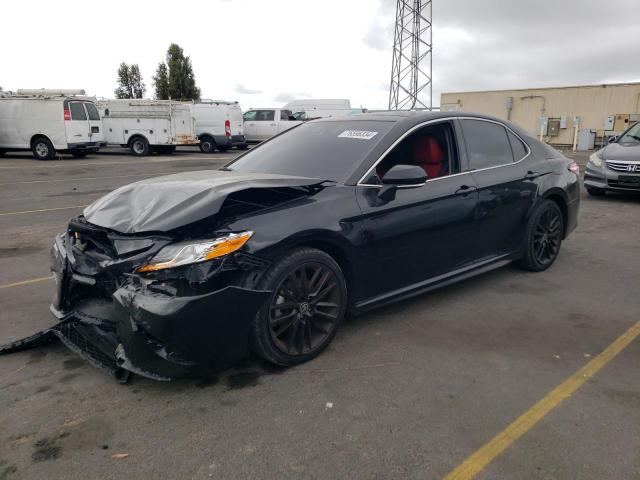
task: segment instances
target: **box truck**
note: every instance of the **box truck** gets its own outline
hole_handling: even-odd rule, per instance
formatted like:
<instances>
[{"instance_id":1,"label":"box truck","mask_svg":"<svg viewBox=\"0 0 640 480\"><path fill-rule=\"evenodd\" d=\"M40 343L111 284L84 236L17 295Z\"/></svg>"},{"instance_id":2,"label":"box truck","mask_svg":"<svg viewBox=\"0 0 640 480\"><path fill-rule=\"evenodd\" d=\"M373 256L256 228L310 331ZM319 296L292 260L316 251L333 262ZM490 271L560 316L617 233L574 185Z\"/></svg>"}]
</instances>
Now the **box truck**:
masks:
<instances>
[{"instance_id":1,"label":"box truck","mask_svg":"<svg viewBox=\"0 0 640 480\"><path fill-rule=\"evenodd\" d=\"M0 156L9 151L31 150L37 160L50 160L62 153L68 153L76 157L83 157L92 152L96 152L104 144L103 125L95 104L85 94L84 90L41 90L20 89L16 93L4 92L0 95Z\"/></svg>"},{"instance_id":2,"label":"box truck","mask_svg":"<svg viewBox=\"0 0 640 480\"><path fill-rule=\"evenodd\" d=\"M241 108L238 102L208 100L190 103L191 113L195 120L195 130L200 143L200 150L204 153L210 153L217 149L222 152L226 151L233 147L246 150L247 146L243 128L243 118Z\"/></svg>"},{"instance_id":3,"label":"box truck","mask_svg":"<svg viewBox=\"0 0 640 480\"><path fill-rule=\"evenodd\" d=\"M172 154L178 145L195 145L199 144L195 131L195 124L189 104L173 102L169 100L119 99L117 100L100 100L95 101L103 120L105 140L109 145L118 145L129 148L132 154L138 156L145 156L151 153Z\"/></svg>"}]
</instances>

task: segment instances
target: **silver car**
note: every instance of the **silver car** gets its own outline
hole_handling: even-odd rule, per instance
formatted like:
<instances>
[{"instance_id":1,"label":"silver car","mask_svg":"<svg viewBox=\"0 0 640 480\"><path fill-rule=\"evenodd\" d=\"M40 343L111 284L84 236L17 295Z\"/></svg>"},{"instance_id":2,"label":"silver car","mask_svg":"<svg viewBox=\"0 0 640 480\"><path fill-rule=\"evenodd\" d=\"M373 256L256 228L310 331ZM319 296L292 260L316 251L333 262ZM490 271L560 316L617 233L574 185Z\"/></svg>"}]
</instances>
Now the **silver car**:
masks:
<instances>
[{"instance_id":1,"label":"silver car","mask_svg":"<svg viewBox=\"0 0 640 480\"><path fill-rule=\"evenodd\" d=\"M613 139L610 144L590 156L585 172L584 183L589 195L602 195L607 191L630 192L640 192L640 123L637 123L618 137Z\"/></svg>"}]
</instances>

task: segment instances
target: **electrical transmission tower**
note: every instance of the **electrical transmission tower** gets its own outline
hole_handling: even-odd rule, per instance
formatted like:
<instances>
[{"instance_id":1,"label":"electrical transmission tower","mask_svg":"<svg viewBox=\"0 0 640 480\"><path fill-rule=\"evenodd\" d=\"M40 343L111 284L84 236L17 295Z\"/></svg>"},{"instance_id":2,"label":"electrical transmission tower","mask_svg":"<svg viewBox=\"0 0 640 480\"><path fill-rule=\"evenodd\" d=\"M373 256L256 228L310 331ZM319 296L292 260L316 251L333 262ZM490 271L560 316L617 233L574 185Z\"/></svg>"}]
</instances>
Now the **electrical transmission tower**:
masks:
<instances>
[{"instance_id":1,"label":"electrical transmission tower","mask_svg":"<svg viewBox=\"0 0 640 480\"><path fill-rule=\"evenodd\" d=\"M389 98L389 110L424 109L431 110L433 105L432 76L432 0L397 0L391 80Z\"/></svg>"}]
</instances>

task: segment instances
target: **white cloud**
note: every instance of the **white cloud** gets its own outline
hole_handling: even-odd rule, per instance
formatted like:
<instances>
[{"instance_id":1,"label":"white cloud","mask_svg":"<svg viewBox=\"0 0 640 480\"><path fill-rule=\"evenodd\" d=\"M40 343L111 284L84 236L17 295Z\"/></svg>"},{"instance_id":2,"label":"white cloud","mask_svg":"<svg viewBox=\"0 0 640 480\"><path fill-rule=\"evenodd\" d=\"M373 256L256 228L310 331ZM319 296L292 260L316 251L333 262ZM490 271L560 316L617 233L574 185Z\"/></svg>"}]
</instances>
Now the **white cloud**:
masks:
<instances>
[{"instance_id":1,"label":"white cloud","mask_svg":"<svg viewBox=\"0 0 640 480\"><path fill-rule=\"evenodd\" d=\"M237 84L234 90L237 93L247 95L253 95L262 94L262 90L256 89L251 89L244 86L244 85L240 83L238 84ZM222 0L225 1L230 1L228 0Z\"/></svg>"}]
</instances>

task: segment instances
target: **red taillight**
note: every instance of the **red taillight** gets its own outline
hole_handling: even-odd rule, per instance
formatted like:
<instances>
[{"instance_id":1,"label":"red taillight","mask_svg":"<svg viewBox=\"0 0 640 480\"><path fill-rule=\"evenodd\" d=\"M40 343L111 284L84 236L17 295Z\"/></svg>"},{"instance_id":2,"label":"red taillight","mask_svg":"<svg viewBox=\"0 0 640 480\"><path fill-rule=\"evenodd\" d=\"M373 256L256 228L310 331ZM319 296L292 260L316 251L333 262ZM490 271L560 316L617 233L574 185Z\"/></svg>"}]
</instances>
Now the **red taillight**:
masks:
<instances>
[{"instance_id":1,"label":"red taillight","mask_svg":"<svg viewBox=\"0 0 640 480\"><path fill-rule=\"evenodd\" d=\"M64 121L71 120L71 117L70 110L66 109L64 109Z\"/></svg>"},{"instance_id":2,"label":"red taillight","mask_svg":"<svg viewBox=\"0 0 640 480\"><path fill-rule=\"evenodd\" d=\"M577 175L579 175L580 171L578 164L575 162L571 162L568 166L568 170L576 174Z\"/></svg>"},{"instance_id":3,"label":"red taillight","mask_svg":"<svg viewBox=\"0 0 640 480\"><path fill-rule=\"evenodd\" d=\"M232 136L231 135L231 127L230 122L231 121L227 120L225 122L225 135L228 137Z\"/></svg>"}]
</instances>

